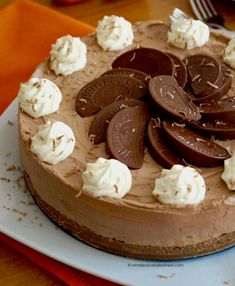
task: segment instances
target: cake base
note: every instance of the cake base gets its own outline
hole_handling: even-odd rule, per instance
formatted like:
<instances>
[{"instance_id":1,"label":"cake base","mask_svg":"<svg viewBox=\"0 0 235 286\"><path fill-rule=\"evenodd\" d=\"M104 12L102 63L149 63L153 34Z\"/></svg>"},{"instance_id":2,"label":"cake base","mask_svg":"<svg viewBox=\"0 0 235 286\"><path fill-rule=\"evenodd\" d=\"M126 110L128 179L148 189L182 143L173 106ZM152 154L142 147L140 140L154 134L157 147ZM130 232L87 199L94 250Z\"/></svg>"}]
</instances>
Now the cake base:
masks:
<instances>
[{"instance_id":1,"label":"cake base","mask_svg":"<svg viewBox=\"0 0 235 286\"><path fill-rule=\"evenodd\" d=\"M182 247L175 246L173 247L142 245L129 244L118 240L108 238L98 235L84 226L80 225L76 222L68 218L46 203L38 194L32 184L30 178L25 171L24 175L27 186L32 196L42 211L54 222L61 228L69 234L94 247L110 253L137 259L155 260L170 260L190 258L195 258L213 253L232 247L235 243L235 232L226 233L217 238L215 238L193 245L186 245Z\"/></svg>"}]
</instances>

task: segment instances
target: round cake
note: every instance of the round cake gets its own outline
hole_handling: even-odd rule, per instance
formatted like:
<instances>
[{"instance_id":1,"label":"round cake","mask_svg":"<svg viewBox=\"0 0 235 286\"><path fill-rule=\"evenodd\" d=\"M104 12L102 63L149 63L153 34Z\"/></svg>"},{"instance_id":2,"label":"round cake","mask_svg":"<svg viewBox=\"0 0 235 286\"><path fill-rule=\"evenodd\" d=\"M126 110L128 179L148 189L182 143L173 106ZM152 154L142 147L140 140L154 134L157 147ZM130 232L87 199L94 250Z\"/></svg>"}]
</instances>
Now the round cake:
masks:
<instances>
[{"instance_id":1,"label":"round cake","mask_svg":"<svg viewBox=\"0 0 235 286\"><path fill-rule=\"evenodd\" d=\"M142 47L154 49L173 54L182 60L192 55L199 54L206 54L213 57L222 65L223 61L221 55L228 43L229 39L219 34L211 32L209 41L201 47L190 49L175 48L168 40L167 34L170 29L169 25L155 21L133 24L134 39L132 43L117 51L104 50L97 42L96 34L91 34L81 39L87 45L87 62L82 69L65 76L56 74L51 68L49 58L37 67L32 77L48 79L58 86L62 94L62 99L58 111L48 115L34 118L19 109L19 141L22 165L28 187L40 208L59 226L80 240L99 249L119 255L144 259L162 259L166 260L199 256L215 252L231 246L235 243L235 196L222 179L223 165L212 167L201 167L197 169L205 181L206 189L205 197L199 204L179 205L161 203L153 194L155 179L159 177L163 167L154 160L145 145L143 163L140 168L131 169L132 183L130 191L120 199L103 196L96 197L83 190L83 174L88 163L93 163L99 158L109 158L105 142L94 144L89 135L89 129L94 116L80 116L75 109L77 96L80 90L87 84L112 68L112 64L117 57L125 52ZM76 144L72 154L57 164L49 164L39 159L30 149L32 138L36 133L40 125L44 124L48 121L61 121L68 125L74 132ZM230 151L235 149L235 139L219 141L220 145L225 147ZM233 96L235 89L235 79L232 77L232 85L228 92L228 96ZM232 69L231 76L235 75Z\"/></svg>"}]
</instances>

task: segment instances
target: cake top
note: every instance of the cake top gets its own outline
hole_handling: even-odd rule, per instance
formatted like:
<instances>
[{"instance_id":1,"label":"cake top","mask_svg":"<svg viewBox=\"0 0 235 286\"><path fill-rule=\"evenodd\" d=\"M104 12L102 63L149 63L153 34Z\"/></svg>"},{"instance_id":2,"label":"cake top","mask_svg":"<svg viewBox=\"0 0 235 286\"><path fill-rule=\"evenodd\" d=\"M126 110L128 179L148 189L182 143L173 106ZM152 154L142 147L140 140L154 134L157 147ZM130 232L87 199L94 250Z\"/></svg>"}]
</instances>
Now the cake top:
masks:
<instances>
[{"instance_id":1,"label":"cake top","mask_svg":"<svg viewBox=\"0 0 235 286\"><path fill-rule=\"evenodd\" d=\"M200 53L204 53L216 59L221 66L222 60L221 55L228 41L227 39L219 35L211 34L209 41L202 47L191 50L177 48L168 42L167 34L169 31L169 26L165 24L157 22L138 23L133 26L134 36L133 43L118 51L103 50L97 42L95 34L86 37L81 41L86 44L87 50L87 63L82 69L65 76L58 74L51 69L50 61L46 60L43 64L39 66L33 76L50 80L58 86L63 96L58 112L49 114L34 120L24 112L20 112L20 129L22 137L26 141L36 134L39 125L49 120L54 121L62 121L72 128L75 134L76 142L75 148L72 154L66 159L55 165L44 165L46 169L54 171L60 179L73 186L78 193L82 192L82 173L86 168L86 164L94 162L100 157L108 158L104 143L95 146L89 137L89 128L94 116L90 116L83 118L76 113L75 108L75 102L77 97L77 93L87 84L101 75L111 69L111 65L115 59L126 51L130 51L136 48L142 47L150 49L155 49L175 55L181 60L194 54ZM120 201L114 201L118 204L126 204L138 207L153 209L157 207L162 207L152 195L155 179L160 176L162 167L156 163L145 148L144 150L143 165L141 169L131 171L133 184L129 193ZM207 188L207 193L205 199L199 207L206 207L209 202L213 200L219 202L227 197L231 195L220 178L222 167L216 167L214 168L201 168L200 173L205 180ZM234 143L231 139L229 142L219 142L220 145L234 149ZM228 92L228 96L232 95L234 88L233 84L231 88ZM112 199L102 197L101 199L108 201ZM213 188L213 192L209 191Z\"/></svg>"}]
</instances>

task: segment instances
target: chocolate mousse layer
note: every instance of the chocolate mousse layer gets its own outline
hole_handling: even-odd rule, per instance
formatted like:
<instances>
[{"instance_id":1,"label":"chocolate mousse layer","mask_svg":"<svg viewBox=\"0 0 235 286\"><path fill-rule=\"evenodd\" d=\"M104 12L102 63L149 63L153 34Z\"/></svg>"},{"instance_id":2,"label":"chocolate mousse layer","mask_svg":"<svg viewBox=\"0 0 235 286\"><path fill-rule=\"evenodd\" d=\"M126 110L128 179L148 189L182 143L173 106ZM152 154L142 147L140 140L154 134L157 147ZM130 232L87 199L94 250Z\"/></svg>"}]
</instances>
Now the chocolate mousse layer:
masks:
<instances>
[{"instance_id":1,"label":"chocolate mousse layer","mask_svg":"<svg viewBox=\"0 0 235 286\"><path fill-rule=\"evenodd\" d=\"M180 207L161 204L152 194L155 179L160 176L161 168L145 148L143 165L140 169L132 170L133 184L129 193L120 200L105 197L95 198L82 191L82 174L87 162L94 162L100 157L108 158L104 142L97 145L92 143L88 134L90 126L94 116L82 117L75 111L75 104L78 91L91 81L111 69L112 62L120 55L127 51L140 47L155 49L176 55L181 60L191 55L198 53L208 54L216 58L218 62L222 64L221 54L228 41L225 37L211 33L210 40L205 46L191 50L184 50L176 48L169 44L167 40L168 25L157 22L145 22L133 26L135 38L133 44L118 52L103 51L98 45L94 33L82 39L87 45L87 64L84 69L67 77L57 76L49 69L47 60L37 68L33 76L49 79L59 86L63 95L62 103L58 112L35 120L23 112L19 110L19 137L22 165L27 177L30 188L42 209L55 221L61 226L83 240L98 248L122 255L152 259L170 259L197 256L222 249L235 243L235 196L220 178L224 167L204 168L198 170L205 180L207 191L204 201L198 205ZM50 165L42 162L30 152L30 139L37 132L38 126L48 120L60 120L67 124L73 129L76 139L76 147L71 156L56 165ZM225 141L216 141L220 145L233 150L235 149L235 139ZM235 91L235 79L233 78L231 87L228 92L227 96L232 96ZM231 74L235 76L234 69Z\"/></svg>"}]
</instances>

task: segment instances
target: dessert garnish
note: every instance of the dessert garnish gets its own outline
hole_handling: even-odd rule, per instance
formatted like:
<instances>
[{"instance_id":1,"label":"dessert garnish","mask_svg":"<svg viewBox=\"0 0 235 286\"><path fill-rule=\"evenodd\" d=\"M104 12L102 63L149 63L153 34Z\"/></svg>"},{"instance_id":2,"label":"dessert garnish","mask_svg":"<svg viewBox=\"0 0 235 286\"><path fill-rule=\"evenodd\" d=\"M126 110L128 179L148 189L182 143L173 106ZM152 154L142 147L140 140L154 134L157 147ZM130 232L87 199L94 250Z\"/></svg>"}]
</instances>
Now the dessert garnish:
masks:
<instances>
[{"instance_id":1,"label":"dessert garnish","mask_svg":"<svg viewBox=\"0 0 235 286\"><path fill-rule=\"evenodd\" d=\"M70 35L66 35L56 40L55 44L52 45L50 53L49 66L54 71L56 75L62 75L66 76L72 74L72 73L80 70L85 67L86 63L86 57L87 49L85 44L81 41L79 37L73 37Z\"/></svg>"},{"instance_id":2,"label":"dessert garnish","mask_svg":"<svg viewBox=\"0 0 235 286\"><path fill-rule=\"evenodd\" d=\"M217 100L221 98L228 93L232 83L231 70L229 69L225 66L221 66L222 78L221 82L219 83L218 88L215 88L209 95L201 97L197 97L193 96L192 99L194 103L198 104L206 102L211 102Z\"/></svg>"},{"instance_id":3,"label":"dessert garnish","mask_svg":"<svg viewBox=\"0 0 235 286\"><path fill-rule=\"evenodd\" d=\"M30 150L42 161L51 164L56 164L70 156L74 149L75 143L75 138L74 134L72 130L69 126L64 123L60 121L56 121L52 122L48 121L44 124L39 126L37 133L31 138L31 145Z\"/></svg>"},{"instance_id":4,"label":"dessert garnish","mask_svg":"<svg viewBox=\"0 0 235 286\"><path fill-rule=\"evenodd\" d=\"M193 127L197 129L201 133L205 136L210 138L211 137L215 139L224 140L231 139L235 139L235 126L234 122L229 122L216 119L217 120L207 121L199 121L194 124L193 123Z\"/></svg>"},{"instance_id":5,"label":"dessert garnish","mask_svg":"<svg viewBox=\"0 0 235 286\"><path fill-rule=\"evenodd\" d=\"M235 38L231 39L228 43L227 47L224 49L223 54L222 53L224 63L228 64L228 65L234 69L235 69L235 39L233 39Z\"/></svg>"},{"instance_id":6,"label":"dessert garnish","mask_svg":"<svg viewBox=\"0 0 235 286\"><path fill-rule=\"evenodd\" d=\"M144 138L145 130L147 119L146 109L142 107L138 106L136 107L127 107L114 115L110 122L108 126L107 133L107 152L111 157L116 159L127 165L131 169L141 168L143 163L144 153Z\"/></svg>"},{"instance_id":7,"label":"dessert garnish","mask_svg":"<svg viewBox=\"0 0 235 286\"><path fill-rule=\"evenodd\" d=\"M174 75L174 65L172 59L165 53L156 49L146 48L137 48L139 49L134 49L126 52L117 57L113 62L112 65L113 68L123 67L126 68L131 68L139 70L147 74L152 76L163 75Z\"/></svg>"},{"instance_id":8,"label":"dessert garnish","mask_svg":"<svg viewBox=\"0 0 235 286\"><path fill-rule=\"evenodd\" d=\"M198 204L204 199L206 191L205 183L203 178L194 168L187 166L178 165L174 165L170 170L163 169L160 177L155 180L155 186L153 191L153 195L161 202L165 204L178 205Z\"/></svg>"},{"instance_id":9,"label":"dessert garnish","mask_svg":"<svg viewBox=\"0 0 235 286\"><path fill-rule=\"evenodd\" d=\"M32 78L27 82L21 84L19 89L18 96L20 104L20 108L29 115L34 118L38 118L42 116L48 115L57 111L58 110L62 99L62 95L60 90L58 86L51 81L47 79Z\"/></svg>"},{"instance_id":10,"label":"dessert garnish","mask_svg":"<svg viewBox=\"0 0 235 286\"><path fill-rule=\"evenodd\" d=\"M183 88L185 88L186 85L188 80L187 68L186 67L182 60L180 60L176 55L169 53L165 53L170 56L174 64L175 71L174 75L179 85Z\"/></svg>"},{"instance_id":11,"label":"dessert garnish","mask_svg":"<svg viewBox=\"0 0 235 286\"><path fill-rule=\"evenodd\" d=\"M104 18L98 22L98 25L96 31L97 42L104 50L115 51L122 49L127 46L132 44L134 37L134 36L131 23L122 17L121 17L113 15L111 16L104 16Z\"/></svg>"},{"instance_id":12,"label":"dessert garnish","mask_svg":"<svg viewBox=\"0 0 235 286\"><path fill-rule=\"evenodd\" d=\"M201 103L200 106L200 112L204 120L218 120L233 122L235 121L235 96L233 97L229 97L225 98L209 103Z\"/></svg>"},{"instance_id":13,"label":"dessert garnish","mask_svg":"<svg viewBox=\"0 0 235 286\"><path fill-rule=\"evenodd\" d=\"M149 89L150 95L156 107L161 113L165 117L169 117L179 121L188 122L194 122L198 121L201 117L199 112L199 108L193 103L190 97L178 84L176 80L173 76L162 75L150 79L149 84Z\"/></svg>"},{"instance_id":14,"label":"dessert garnish","mask_svg":"<svg viewBox=\"0 0 235 286\"><path fill-rule=\"evenodd\" d=\"M208 26L201 21L199 20L180 18L179 20L171 24L171 29L167 34L168 38L168 42L169 42L176 47L183 49L191 49L205 45L208 42L210 33L209 30Z\"/></svg>"},{"instance_id":15,"label":"dessert garnish","mask_svg":"<svg viewBox=\"0 0 235 286\"><path fill-rule=\"evenodd\" d=\"M164 121L162 124L164 135L166 139L172 148L188 162L198 166L205 167L210 167L217 166L223 164L224 160L230 158L230 155L227 150L223 147L194 131L183 125L179 125L178 123Z\"/></svg>"},{"instance_id":16,"label":"dessert garnish","mask_svg":"<svg viewBox=\"0 0 235 286\"><path fill-rule=\"evenodd\" d=\"M96 79L92 81L83 87L79 92L77 96L76 103L76 111L83 117L91 115L98 112L101 108L109 104L119 100L132 99L137 99L142 97L147 94L147 90L146 85L143 85L141 80L137 79L133 77L117 75L112 75L108 76L103 76Z\"/></svg>"},{"instance_id":17,"label":"dessert garnish","mask_svg":"<svg viewBox=\"0 0 235 286\"><path fill-rule=\"evenodd\" d=\"M125 76L129 76L130 78L134 78L133 77L142 81L142 84L147 86L149 78L150 78L148 74L145 73L140 71L140 70L128 68L115 68L111 69L102 74L101 76L119 75Z\"/></svg>"},{"instance_id":18,"label":"dessert garnish","mask_svg":"<svg viewBox=\"0 0 235 286\"><path fill-rule=\"evenodd\" d=\"M104 196L113 198L120 199L128 193L131 188L132 184L132 175L130 171L127 166L119 161L114 159L110 159L98 158L96 162L92 163L87 163L86 169L82 174L83 185L82 189L86 192L95 197L99 197Z\"/></svg>"},{"instance_id":19,"label":"dessert garnish","mask_svg":"<svg viewBox=\"0 0 235 286\"><path fill-rule=\"evenodd\" d=\"M166 140L164 140L164 137L162 133L161 126L160 118L151 118L148 125L147 134L147 143L148 151L155 161L165 168L170 168L174 165L177 164L181 164L181 165L185 164L181 158L177 156L175 152L168 146Z\"/></svg>"},{"instance_id":20,"label":"dessert garnish","mask_svg":"<svg viewBox=\"0 0 235 286\"><path fill-rule=\"evenodd\" d=\"M184 62L187 67L188 71L189 79L191 87L195 96L200 97L206 96L218 89L220 87L222 80L222 74L220 66L217 60L211 56L207 55L196 54L188 57L184 59Z\"/></svg>"},{"instance_id":21,"label":"dessert garnish","mask_svg":"<svg viewBox=\"0 0 235 286\"><path fill-rule=\"evenodd\" d=\"M224 170L221 176L222 179L226 184L228 188L228 189L234 191L235 189L235 154L234 152L230 158L224 161Z\"/></svg>"},{"instance_id":22,"label":"dessert garnish","mask_svg":"<svg viewBox=\"0 0 235 286\"><path fill-rule=\"evenodd\" d=\"M111 120L116 113L123 109L127 107L131 107L140 106L147 108L146 104L142 101L135 99L131 99L127 100L122 100L114 102L108 105L107 105L96 114L92 122L91 123L89 131L89 137L94 138L92 143L97 144L103 142L106 140L106 135L108 126Z\"/></svg>"}]
</instances>

